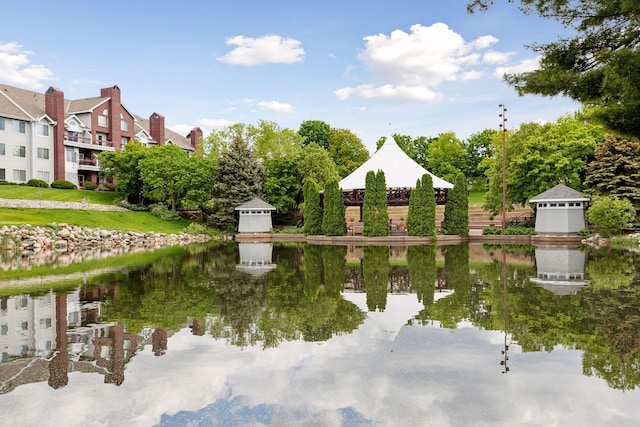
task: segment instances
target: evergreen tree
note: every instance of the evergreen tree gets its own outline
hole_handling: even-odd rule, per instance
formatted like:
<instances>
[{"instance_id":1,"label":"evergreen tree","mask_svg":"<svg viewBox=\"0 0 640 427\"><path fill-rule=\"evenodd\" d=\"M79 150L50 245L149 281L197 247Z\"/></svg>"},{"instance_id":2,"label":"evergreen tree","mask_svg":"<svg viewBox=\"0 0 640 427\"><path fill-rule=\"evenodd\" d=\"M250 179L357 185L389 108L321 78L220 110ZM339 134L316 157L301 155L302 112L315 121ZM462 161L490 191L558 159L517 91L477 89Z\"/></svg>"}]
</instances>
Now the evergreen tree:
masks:
<instances>
[{"instance_id":1,"label":"evergreen tree","mask_svg":"<svg viewBox=\"0 0 640 427\"><path fill-rule=\"evenodd\" d=\"M435 216L436 206L432 177L428 174L424 174L421 180L416 181L416 188L411 191L407 224L407 231L408 235L435 238L436 234Z\"/></svg>"},{"instance_id":2,"label":"evergreen tree","mask_svg":"<svg viewBox=\"0 0 640 427\"><path fill-rule=\"evenodd\" d=\"M209 206L211 213L208 220L221 227L237 227L237 220L235 212L236 207L254 197L262 197L264 174L262 164L256 159L250 146L242 137L236 136L227 149L223 150L218 161L213 182L213 198Z\"/></svg>"},{"instance_id":3,"label":"evergreen tree","mask_svg":"<svg viewBox=\"0 0 640 427\"><path fill-rule=\"evenodd\" d=\"M595 152L595 160L588 165L585 182L586 192L600 196L613 195L628 199L633 203L636 209L640 209L640 142L634 138L627 138L608 135L603 143L597 145Z\"/></svg>"},{"instance_id":4,"label":"evergreen tree","mask_svg":"<svg viewBox=\"0 0 640 427\"><path fill-rule=\"evenodd\" d=\"M305 235L318 235L322 234L322 225L323 215L322 208L320 204L320 196L318 187L315 181L311 178L307 178L304 183L304 188L303 192L304 196L303 214L304 218L304 224L303 231Z\"/></svg>"},{"instance_id":5,"label":"evergreen tree","mask_svg":"<svg viewBox=\"0 0 640 427\"><path fill-rule=\"evenodd\" d=\"M377 216L377 224L378 236L388 236L390 231L387 204L387 195L386 178L384 173L382 170L378 170L376 177L376 201L378 218Z\"/></svg>"},{"instance_id":6,"label":"evergreen tree","mask_svg":"<svg viewBox=\"0 0 640 427\"><path fill-rule=\"evenodd\" d=\"M445 207L444 218L442 228L444 234L448 234L457 235L461 237L467 237L469 233L468 204L467 187L467 182L465 176L460 172L456 177L453 188L448 191Z\"/></svg>"},{"instance_id":7,"label":"evergreen tree","mask_svg":"<svg viewBox=\"0 0 640 427\"><path fill-rule=\"evenodd\" d=\"M389 233L387 203L386 181L385 176L383 171L379 170L378 173L369 170L366 176L363 212L363 236L373 237L382 236L387 236Z\"/></svg>"},{"instance_id":8,"label":"evergreen tree","mask_svg":"<svg viewBox=\"0 0 640 427\"><path fill-rule=\"evenodd\" d=\"M344 204L343 193L336 180L332 180L326 186L324 194L324 205L322 227L323 233L328 236L338 236L346 234L346 226L345 217L346 209Z\"/></svg>"},{"instance_id":9,"label":"evergreen tree","mask_svg":"<svg viewBox=\"0 0 640 427\"><path fill-rule=\"evenodd\" d=\"M365 191L362 216L363 228L363 236L374 236L373 228L375 219L375 212L376 208L375 203L375 188L376 184L374 171L368 171L365 180Z\"/></svg>"}]
</instances>

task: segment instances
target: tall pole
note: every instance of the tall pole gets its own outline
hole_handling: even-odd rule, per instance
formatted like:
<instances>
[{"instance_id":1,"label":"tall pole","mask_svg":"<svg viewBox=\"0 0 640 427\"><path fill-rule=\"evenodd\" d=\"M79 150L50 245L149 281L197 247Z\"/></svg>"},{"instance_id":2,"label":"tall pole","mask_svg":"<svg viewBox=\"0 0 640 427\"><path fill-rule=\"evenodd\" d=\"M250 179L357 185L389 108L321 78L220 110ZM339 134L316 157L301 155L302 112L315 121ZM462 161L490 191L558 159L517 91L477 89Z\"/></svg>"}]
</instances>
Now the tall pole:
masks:
<instances>
[{"instance_id":1,"label":"tall pole","mask_svg":"<svg viewBox=\"0 0 640 427\"><path fill-rule=\"evenodd\" d=\"M504 235L506 228L506 204L507 206L506 197L506 162L507 158L506 147L506 122L507 120L506 115L507 107L503 104L499 104L499 108L501 109L501 113L499 115L501 118L501 122L499 126L501 131L502 137L502 231Z\"/></svg>"}]
</instances>

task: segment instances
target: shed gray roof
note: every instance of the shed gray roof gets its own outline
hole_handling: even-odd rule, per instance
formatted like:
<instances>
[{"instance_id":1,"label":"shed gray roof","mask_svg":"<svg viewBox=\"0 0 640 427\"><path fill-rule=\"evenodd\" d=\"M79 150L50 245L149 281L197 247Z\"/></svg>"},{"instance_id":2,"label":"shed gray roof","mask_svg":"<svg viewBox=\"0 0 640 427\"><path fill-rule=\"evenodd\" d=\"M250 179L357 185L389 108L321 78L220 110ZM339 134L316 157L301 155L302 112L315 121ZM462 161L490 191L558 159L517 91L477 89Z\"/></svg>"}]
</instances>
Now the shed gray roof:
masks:
<instances>
[{"instance_id":1,"label":"shed gray roof","mask_svg":"<svg viewBox=\"0 0 640 427\"><path fill-rule=\"evenodd\" d=\"M590 199L583 194L563 184L559 184L554 187L530 199L530 202L557 201L587 201Z\"/></svg>"},{"instance_id":2,"label":"shed gray roof","mask_svg":"<svg viewBox=\"0 0 640 427\"><path fill-rule=\"evenodd\" d=\"M246 202L235 208L235 210L276 210L276 208L268 203L259 198L255 197L254 198Z\"/></svg>"}]
</instances>

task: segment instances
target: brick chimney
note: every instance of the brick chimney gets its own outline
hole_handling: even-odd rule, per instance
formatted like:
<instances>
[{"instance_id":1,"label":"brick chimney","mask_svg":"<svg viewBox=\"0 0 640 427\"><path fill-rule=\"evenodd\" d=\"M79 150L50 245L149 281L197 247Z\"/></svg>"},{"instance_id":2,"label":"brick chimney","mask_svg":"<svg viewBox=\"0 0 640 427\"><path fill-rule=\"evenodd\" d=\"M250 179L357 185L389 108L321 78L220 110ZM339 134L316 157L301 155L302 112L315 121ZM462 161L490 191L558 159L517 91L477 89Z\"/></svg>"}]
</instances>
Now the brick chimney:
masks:
<instances>
[{"instance_id":1,"label":"brick chimney","mask_svg":"<svg viewBox=\"0 0 640 427\"><path fill-rule=\"evenodd\" d=\"M149 130L152 138L160 146L164 145L166 140L165 135L165 120L164 116L154 112L149 118L150 128Z\"/></svg>"},{"instance_id":2,"label":"brick chimney","mask_svg":"<svg viewBox=\"0 0 640 427\"><path fill-rule=\"evenodd\" d=\"M203 136L203 131L198 127L194 128L193 128L187 136L188 139L190 139L190 143L194 150L198 148L198 144L202 142Z\"/></svg>"},{"instance_id":3,"label":"brick chimney","mask_svg":"<svg viewBox=\"0 0 640 427\"><path fill-rule=\"evenodd\" d=\"M64 137L65 133L64 126L64 94L61 90L51 86L45 93L45 111L47 115L53 119L56 123L53 130L53 149L54 173L54 180L62 180L66 179L65 174L65 156Z\"/></svg>"},{"instance_id":4,"label":"brick chimney","mask_svg":"<svg viewBox=\"0 0 640 427\"><path fill-rule=\"evenodd\" d=\"M113 146L117 149L121 148L121 117L122 111L121 96L121 92L118 86L114 84L114 86L101 89L101 97L106 97L110 98L109 105L109 117L108 119L109 139L113 144Z\"/></svg>"}]
</instances>

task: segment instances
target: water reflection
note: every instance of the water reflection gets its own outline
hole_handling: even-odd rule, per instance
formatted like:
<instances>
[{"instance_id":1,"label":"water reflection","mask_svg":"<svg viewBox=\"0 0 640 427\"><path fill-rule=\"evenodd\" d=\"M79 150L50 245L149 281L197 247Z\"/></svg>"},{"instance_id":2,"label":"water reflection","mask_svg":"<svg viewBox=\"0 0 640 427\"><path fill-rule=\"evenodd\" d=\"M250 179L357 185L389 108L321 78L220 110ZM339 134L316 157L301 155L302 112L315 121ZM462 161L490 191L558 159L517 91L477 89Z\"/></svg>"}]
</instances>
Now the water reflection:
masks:
<instances>
[{"instance_id":1,"label":"water reflection","mask_svg":"<svg viewBox=\"0 0 640 427\"><path fill-rule=\"evenodd\" d=\"M179 425L214 419L222 420L217 426L314 422L324 425L406 425L433 424L460 425L472 418L485 425L527 421L497 407L503 386L511 388L517 409L524 412L528 404L545 406L549 420L537 413L529 424L608 420L613 416L620 425L631 424L638 412L640 376L640 295L637 257L631 252L585 252L572 249L459 245L394 248L297 245L244 246L227 243L205 248L185 248L149 263L101 275L91 282L60 291L44 290L32 294L6 293L0 300L0 409L15 416L18 424L32 425L37 413L41 425L47 411L37 398L32 412L20 407L26 392L42 397L41 385L54 394L41 401L56 405L71 405L79 392L116 422L137 419L140 425L162 424ZM564 265L570 287L578 279L586 282L569 292L550 292L541 278L559 279ZM590 408L584 418L572 419L562 412L577 400ZM503 373L516 366L502 381L495 378L498 353ZM114 405L132 401L132 408L117 413ZM122 387L99 388L91 378ZM270 266L256 275L243 267ZM247 417L230 422L240 413Z\"/></svg>"},{"instance_id":2,"label":"water reflection","mask_svg":"<svg viewBox=\"0 0 640 427\"><path fill-rule=\"evenodd\" d=\"M585 278L585 265L587 257L587 252L579 248L563 247L555 247L541 246L535 248L535 253L537 272L537 276L530 279L532 282L557 295L568 295L577 293L583 287L591 282Z\"/></svg>"}]
</instances>

